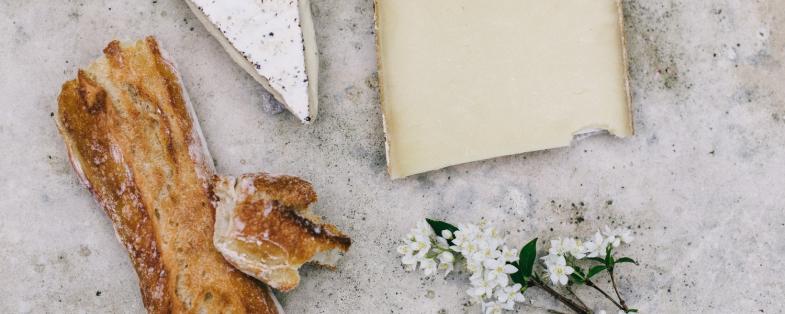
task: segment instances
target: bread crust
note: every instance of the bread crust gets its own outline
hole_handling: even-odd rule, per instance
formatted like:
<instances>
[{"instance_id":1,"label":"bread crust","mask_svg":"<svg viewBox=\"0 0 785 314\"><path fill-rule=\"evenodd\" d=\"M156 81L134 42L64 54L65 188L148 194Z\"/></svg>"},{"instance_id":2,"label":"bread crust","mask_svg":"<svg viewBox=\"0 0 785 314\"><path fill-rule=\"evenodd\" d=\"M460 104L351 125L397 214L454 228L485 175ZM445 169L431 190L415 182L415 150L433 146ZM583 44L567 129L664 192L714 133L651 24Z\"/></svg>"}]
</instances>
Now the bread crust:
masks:
<instances>
[{"instance_id":1,"label":"bread crust","mask_svg":"<svg viewBox=\"0 0 785 314\"><path fill-rule=\"evenodd\" d=\"M298 284L300 279L298 268L304 264L313 261L320 265L334 268L337 259L351 247L351 240L336 227L322 222L320 218L310 213L308 206L316 201L316 195L310 183L298 178L289 176L274 176L264 173L242 175L238 177L215 177L213 189L213 200L216 211L216 228L214 244L227 260L240 270L264 282L274 288L283 291L293 290Z\"/></svg>"},{"instance_id":2,"label":"bread crust","mask_svg":"<svg viewBox=\"0 0 785 314\"><path fill-rule=\"evenodd\" d=\"M58 100L57 123L65 142L72 165L82 181L112 221L117 237L126 248L139 278L142 300L149 313L280 313L280 307L268 288L233 268L212 245L215 215L209 197L210 180L215 172L186 94L172 64L163 57L155 38L149 37L128 45L113 40L104 50L104 55L78 74L77 79L65 82Z\"/></svg>"}]
</instances>

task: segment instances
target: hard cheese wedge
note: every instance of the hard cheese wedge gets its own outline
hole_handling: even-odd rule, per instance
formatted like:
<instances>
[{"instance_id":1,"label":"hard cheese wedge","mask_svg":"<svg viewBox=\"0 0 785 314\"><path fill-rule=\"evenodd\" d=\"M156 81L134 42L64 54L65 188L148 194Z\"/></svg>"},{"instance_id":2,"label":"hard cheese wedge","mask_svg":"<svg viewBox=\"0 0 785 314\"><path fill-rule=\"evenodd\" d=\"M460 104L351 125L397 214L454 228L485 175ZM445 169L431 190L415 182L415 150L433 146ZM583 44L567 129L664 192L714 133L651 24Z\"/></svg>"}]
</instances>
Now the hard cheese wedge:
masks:
<instances>
[{"instance_id":1,"label":"hard cheese wedge","mask_svg":"<svg viewBox=\"0 0 785 314\"><path fill-rule=\"evenodd\" d=\"M387 158L390 175L397 178L458 164L518 153L568 146L575 135L601 129L621 137L631 136L633 131L627 84L620 7L618 0L562 0L554 1L532 0L376 0L377 38L382 103L387 141Z\"/></svg>"},{"instance_id":2,"label":"hard cheese wedge","mask_svg":"<svg viewBox=\"0 0 785 314\"><path fill-rule=\"evenodd\" d=\"M185 0L198 18L222 45L232 58L261 84L281 103L300 120L307 123L313 120L317 113L318 98L317 93L318 87L317 83L319 62L309 0L225 0L221 1L209 0Z\"/></svg>"}]
</instances>

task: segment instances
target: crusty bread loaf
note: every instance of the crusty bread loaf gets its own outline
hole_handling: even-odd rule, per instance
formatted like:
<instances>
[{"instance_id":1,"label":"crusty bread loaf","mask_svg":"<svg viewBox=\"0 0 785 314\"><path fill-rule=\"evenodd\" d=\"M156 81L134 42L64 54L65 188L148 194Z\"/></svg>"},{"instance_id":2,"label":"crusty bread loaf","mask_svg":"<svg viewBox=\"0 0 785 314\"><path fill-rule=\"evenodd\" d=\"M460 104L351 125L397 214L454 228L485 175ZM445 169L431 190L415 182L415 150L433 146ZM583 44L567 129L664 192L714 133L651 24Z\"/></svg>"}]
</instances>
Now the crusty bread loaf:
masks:
<instances>
[{"instance_id":1,"label":"crusty bread loaf","mask_svg":"<svg viewBox=\"0 0 785 314\"><path fill-rule=\"evenodd\" d=\"M213 186L213 200L216 210L216 221L214 241L215 245L228 261L244 272L259 279L277 290L288 291L297 286L300 279L298 268L307 262L312 261L327 267L334 267L337 260L351 246L351 240L334 226L329 224L323 224L319 218L309 212L308 206L316 201L316 195L310 183L295 177L285 176L276 176L261 173L244 175L239 177L216 177Z\"/></svg>"},{"instance_id":2,"label":"crusty bread loaf","mask_svg":"<svg viewBox=\"0 0 785 314\"><path fill-rule=\"evenodd\" d=\"M77 74L77 79L65 83L60 94L57 123L66 144L73 167L112 221L118 238L126 247L138 275L144 307L151 313L279 313L280 308L268 288L233 268L213 246L214 210L209 199L210 181L214 173L212 162L186 94L172 64L163 57L155 39L151 37L125 46L114 40L104 50L105 55Z\"/></svg>"}]
</instances>

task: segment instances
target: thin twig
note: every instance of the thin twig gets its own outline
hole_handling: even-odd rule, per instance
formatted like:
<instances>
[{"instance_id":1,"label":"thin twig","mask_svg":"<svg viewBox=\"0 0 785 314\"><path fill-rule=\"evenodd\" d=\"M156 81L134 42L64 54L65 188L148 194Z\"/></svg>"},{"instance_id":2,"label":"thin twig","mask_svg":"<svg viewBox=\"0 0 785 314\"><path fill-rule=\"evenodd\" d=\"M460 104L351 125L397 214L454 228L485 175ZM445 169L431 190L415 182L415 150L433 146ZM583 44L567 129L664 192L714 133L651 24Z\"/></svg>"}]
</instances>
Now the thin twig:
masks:
<instances>
[{"instance_id":1,"label":"thin twig","mask_svg":"<svg viewBox=\"0 0 785 314\"><path fill-rule=\"evenodd\" d=\"M625 307L620 304L602 289L597 286L591 281L587 280L586 285L593 288L599 292L609 300L616 306L621 310L625 311L626 313L627 309Z\"/></svg>"},{"instance_id":2,"label":"thin twig","mask_svg":"<svg viewBox=\"0 0 785 314\"><path fill-rule=\"evenodd\" d=\"M529 282L530 285L539 287L545 291L575 312L581 314L589 314L589 310L585 307L566 297L540 281L540 280L532 278Z\"/></svg>"},{"instance_id":3,"label":"thin twig","mask_svg":"<svg viewBox=\"0 0 785 314\"><path fill-rule=\"evenodd\" d=\"M611 270L609 270L609 274L611 278L611 280L612 286L621 305L624 309L625 311L628 310L626 303L619 293L615 279L614 272Z\"/></svg>"},{"instance_id":4,"label":"thin twig","mask_svg":"<svg viewBox=\"0 0 785 314\"><path fill-rule=\"evenodd\" d=\"M573 290L570 286L567 286L566 289L572 295L573 295L576 300L579 303L585 307L588 308L588 307L585 303Z\"/></svg>"}]
</instances>

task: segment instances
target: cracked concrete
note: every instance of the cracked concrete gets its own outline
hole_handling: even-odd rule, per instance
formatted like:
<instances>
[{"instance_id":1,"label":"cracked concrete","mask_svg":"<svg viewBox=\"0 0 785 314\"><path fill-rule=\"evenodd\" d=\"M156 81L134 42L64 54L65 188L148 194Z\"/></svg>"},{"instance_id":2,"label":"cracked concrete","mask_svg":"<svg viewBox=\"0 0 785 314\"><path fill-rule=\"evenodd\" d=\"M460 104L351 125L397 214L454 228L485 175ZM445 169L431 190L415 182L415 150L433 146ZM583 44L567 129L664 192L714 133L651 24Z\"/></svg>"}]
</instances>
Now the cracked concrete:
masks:
<instances>
[{"instance_id":1,"label":"cracked concrete","mask_svg":"<svg viewBox=\"0 0 785 314\"><path fill-rule=\"evenodd\" d=\"M629 303L647 313L722 313L779 312L784 305L785 239L785 94L785 2L774 1L717 0L625 1L626 30L637 135L625 141L603 136L587 138L568 148L477 162L392 182L385 173L383 137L376 85L371 0L312 0L321 54L320 115L312 126L302 126L289 113L276 114L267 94L224 53L181 1L5 1L0 1L0 72L2 76L0 110L0 265L0 313L100 312L143 313L135 276L124 249L117 243L110 223L72 173L52 118L60 85L98 55L108 41L156 35L178 65L220 172L236 174L262 170L301 176L313 183L321 199L314 210L352 234L355 244L336 272L306 267L300 288L279 298L289 313L477 313L479 306L467 304L465 275L428 279L402 271L394 250L399 238L424 216L464 223L486 218L506 232L509 244L521 245L531 238L590 233L604 225L632 227L638 239L625 253L642 261L640 268L625 267L620 281ZM533 304L521 310L535 313L558 306L543 293L526 292ZM601 302L592 291L579 291L593 303Z\"/></svg>"}]
</instances>

